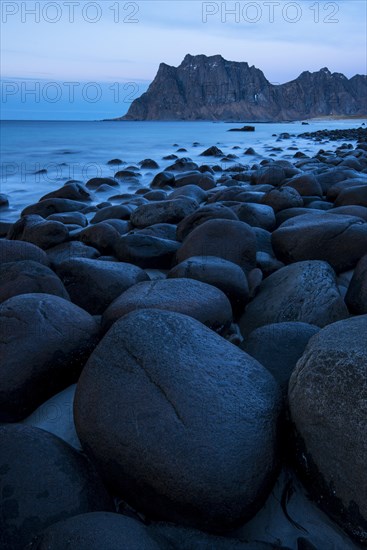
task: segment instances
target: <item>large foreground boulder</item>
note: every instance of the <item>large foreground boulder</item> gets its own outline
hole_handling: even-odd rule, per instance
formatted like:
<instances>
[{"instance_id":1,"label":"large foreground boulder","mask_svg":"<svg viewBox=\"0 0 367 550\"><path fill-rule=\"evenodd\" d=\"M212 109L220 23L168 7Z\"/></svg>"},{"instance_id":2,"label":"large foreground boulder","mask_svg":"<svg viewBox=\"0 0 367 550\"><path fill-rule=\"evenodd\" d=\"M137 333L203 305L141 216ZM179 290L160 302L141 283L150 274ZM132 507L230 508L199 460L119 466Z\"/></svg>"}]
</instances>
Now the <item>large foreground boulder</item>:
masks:
<instances>
[{"instance_id":1,"label":"large foreground boulder","mask_svg":"<svg viewBox=\"0 0 367 550\"><path fill-rule=\"evenodd\" d=\"M0 421L15 421L25 417L48 398L77 380L77 378L89 355L97 343L99 328L97 322L86 312L70 302L56 296L44 294L25 294L11 298L0 305L0 354L1 358L0 379Z\"/></svg>"},{"instance_id":2,"label":"large foreground boulder","mask_svg":"<svg viewBox=\"0 0 367 550\"><path fill-rule=\"evenodd\" d=\"M228 326L232 319L232 311L230 302L223 292L210 284L187 278L158 280L138 283L123 293L108 307L103 316L103 327L108 328L118 319L134 310L141 309L160 309L178 312L194 318L213 329L220 330Z\"/></svg>"},{"instance_id":3,"label":"large foreground boulder","mask_svg":"<svg viewBox=\"0 0 367 550\"><path fill-rule=\"evenodd\" d=\"M113 504L95 470L85 457L57 437L37 428L19 425L0 426L0 469L2 485L2 497L0 505L0 541L2 550L24 550L25 546L39 532L56 522L78 514L104 510L109 511L113 509Z\"/></svg>"},{"instance_id":4,"label":"large foreground boulder","mask_svg":"<svg viewBox=\"0 0 367 550\"><path fill-rule=\"evenodd\" d=\"M367 423L367 314L335 323L325 328L312 337L290 380L289 389L290 414L296 430L296 452L299 465L305 483L320 506L335 520L353 536L365 545L367 544L367 479L366 475L367 453L366 427Z\"/></svg>"},{"instance_id":5,"label":"large foreground boulder","mask_svg":"<svg viewBox=\"0 0 367 550\"><path fill-rule=\"evenodd\" d=\"M255 360L194 319L181 314L155 310L140 310L129 314L115 323L90 358L84 369L78 384L74 405L74 415L78 435L85 450L94 459L107 483L131 505L151 517L177 522L215 531L228 529L254 515L263 503L272 486L277 459L276 444L280 397L278 385L268 371Z\"/></svg>"},{"instance_id":6,"label":"large foreground boulder","mask_svg":"<svg viewBox=\"0 0 367 550\"><path fill-rule=\"evenodd\" d=\"M318 261L305 261L283 267L264 280L260 286L259 293L248 305L240 321L240 327L243 334L247 335L253 330L261 326L276 323L292 321L299 321L316 325L320 327L348 317L348 311L337 286L335 274L331 267L326 262Z\"/></svg>"},{"instance_id":7,"label":"large foreground boulder","mask_svg":"<svg viewBox=\"0 0 367 550\"><path fill-rule=\"evenodd\" d=\"M367 251L367 223L358 217L338 215L331 216L326 213L319 215L310 214L295 217L284 222L272 235L272 243L275 254L283 263L288 263L306 260L326 260L338 272L345 271L352 268Z\"/></svg>"}]
</instances>

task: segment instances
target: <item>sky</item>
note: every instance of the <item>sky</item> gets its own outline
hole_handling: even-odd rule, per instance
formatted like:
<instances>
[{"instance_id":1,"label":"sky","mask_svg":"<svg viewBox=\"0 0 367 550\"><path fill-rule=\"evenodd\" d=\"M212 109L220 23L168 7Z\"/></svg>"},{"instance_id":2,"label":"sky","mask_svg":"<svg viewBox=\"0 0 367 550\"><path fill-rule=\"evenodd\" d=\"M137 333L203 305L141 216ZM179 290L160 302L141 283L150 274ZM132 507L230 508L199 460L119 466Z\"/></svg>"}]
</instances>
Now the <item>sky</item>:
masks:
<instances>
[{"instance_id":1,"label":"sky","mask_svg":"<svg viewBox=\"0 0 367 550\"><path fill-rule=\"evenodd\" d=\"M261 69L271 83L281 83L294 79L304 70L316 71L326 66L333 72L343 72L347 77L367 73L367 3L363 0L340 0L336 2L299 0L294 2L284 0L225 2L205 2L198 0L145 0L133 2L121 0L80 1L13 1L1 0L1 119L37 119L90 120L115 117L124 114L133 100L144 92L154 77L161 62L176 66L180 64L186 54L221 55L228 60L245 61Z\"/></svg>"}]
</instances>

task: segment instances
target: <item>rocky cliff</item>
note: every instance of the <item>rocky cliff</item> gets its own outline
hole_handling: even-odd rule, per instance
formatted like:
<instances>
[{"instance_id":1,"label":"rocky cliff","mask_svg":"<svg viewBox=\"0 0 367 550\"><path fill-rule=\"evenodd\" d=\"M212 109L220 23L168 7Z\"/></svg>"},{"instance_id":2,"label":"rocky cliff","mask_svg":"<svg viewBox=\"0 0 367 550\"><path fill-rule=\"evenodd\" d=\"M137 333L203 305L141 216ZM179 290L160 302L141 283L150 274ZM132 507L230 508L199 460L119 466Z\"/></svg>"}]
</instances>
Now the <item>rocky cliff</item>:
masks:
<instances>
[{"instance_id":1,"label":"rocky cliff","mask_svg":"<svg viewBox=\"0 0 367 550\"><path fill-rule=\"evenodd\" d=\"M363 116L367 114L367 75L357 75L350 79L339 73L331 73L326 67L315 73L305 71L295 80L279 85L269 82L261 71L245 62L234 62L225 60L222 56L186 55L178 68L161 63L157 75L147 91L132 103L128 112L121 120L214 120L277 121L295 120L330 115L358 115Z\"/></svg>"}]
</instances>

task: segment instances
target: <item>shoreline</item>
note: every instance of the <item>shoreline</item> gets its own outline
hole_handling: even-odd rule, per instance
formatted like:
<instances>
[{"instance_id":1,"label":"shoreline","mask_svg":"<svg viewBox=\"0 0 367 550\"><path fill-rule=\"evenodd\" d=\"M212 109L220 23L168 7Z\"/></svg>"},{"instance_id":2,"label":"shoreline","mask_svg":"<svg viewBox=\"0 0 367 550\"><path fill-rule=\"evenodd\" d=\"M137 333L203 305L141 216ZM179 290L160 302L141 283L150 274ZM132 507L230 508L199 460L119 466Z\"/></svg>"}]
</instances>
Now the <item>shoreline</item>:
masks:
<instances>
[{"instance_id":1,"label":"shoreline","mask_svg":"<svg viewBox=\"0 0 367 550\"><path fill-rule=\"evenodd\" d=\"M0 432L7 441L3 456L21 456L28 437L42 446L51 433L59 438L45 452L58 459L51 490L40 513L47 517L49 506L61 488L58 469L73 468L68 442L82 465L81 447L102 475L100 510L118 513L141 528L144 516L146 536L163 548L188 549L199 543L215 548L246 547L245 541L275 544L294 550L301 544L354 550L367 539L362 516L344 497L348 490L363 513L363 496L366 408L354 397L366 382L367 341L354 335L367 332L367 194L367 129L338 129L343 134L334 150L329 141L337 130L324 131L322 149L310 156L298 135L295 147L281 133L262 155L238 142L224 153L219 143L198 150L197 162L177 150L160 169L161 158L146 158L136 165L110 158L112 176L67 182L25 207L15 223L0 222L2 281L0 285L0 317L3 321L0 348L4 355L3 384L8 390L0 394ZM27 474L21 460L8 460L12 481ZM30 542L33 532L23 507L18 531ZM31 477L33 495L46 490L40 476ZM331 426L336 416L341 426L336 438ZM60 501L60 513L68 514L69 502ZM352 461L358 484L348 477ZM154 170L149 180L142 181L143 170ZM359 142L347 144L349 137L358 131ZM124 486L126 467L135 473ZM45 411L56 409L57 423ZM290 413L292 426L283 419Z\"/></svg>"}]
</instances>

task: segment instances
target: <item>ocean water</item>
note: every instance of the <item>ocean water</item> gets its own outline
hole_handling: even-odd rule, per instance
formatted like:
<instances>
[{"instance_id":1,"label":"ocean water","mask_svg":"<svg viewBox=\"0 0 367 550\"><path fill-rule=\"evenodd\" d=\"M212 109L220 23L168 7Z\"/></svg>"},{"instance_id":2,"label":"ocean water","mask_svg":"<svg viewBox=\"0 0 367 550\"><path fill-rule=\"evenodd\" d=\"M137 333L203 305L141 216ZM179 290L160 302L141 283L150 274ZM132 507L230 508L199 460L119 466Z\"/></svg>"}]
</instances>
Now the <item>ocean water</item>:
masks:
<instances>
[{"instance_id":1,"label":"ocean water","mask_svg":"<svg viewBox=\"0 0 367 550\"><path fill-rule=\"evenodd\" d=\"M286 149L295 145L310 156L323 146L312 140L291 138L279 141L272 135L286 132L292 134L327 129L359 127L364 120L353 119L336 121L310 121L307 127L300 122L286 123L255 123L255 132L228 132L229 128L240 127L245 123L187 122L116 122L0 121L1 154L0 177L0 192L9 196L10 208L0 210L0 220L14 221L24 207L39 200L43 195L63 185L67 180L74 179L84 182L93 177L107 176L112 177L118 168L106 165L109 160L119 158L127 163L125 167L147 158L157 160L160 170L141 170L141 185L148 185L157 171L165 169L172 162L162 160L163 156L174 153L181 157L189 157L198 163L223 164L217 159L199 156L201 152L211 145L217 145L225 154L234 153L240 157L235 161L251 165L259 160L258 156L252 157L244 154L244 150L251 147L264 158L271 154L270 148L275 146L283 148L272 158L292 158L295 151ZM96 202L102 202L118 191L96 194ZM121 184L120 192L135 192L136 186ZM323 147L333 150L338 146L338 142L331 142ZM179 147L185 148L188 152L176 153ZM233 150L234 145L242 149ZM195 141L201 145L194 146ZM228 163L222 167L229 167ZM42 170L47 172L37 173Z\"/></svg>"}]
</instances>

